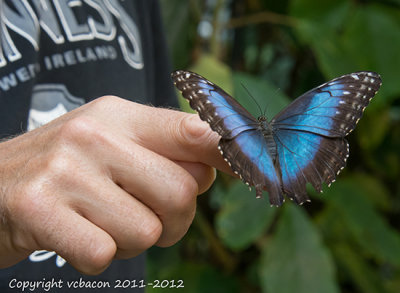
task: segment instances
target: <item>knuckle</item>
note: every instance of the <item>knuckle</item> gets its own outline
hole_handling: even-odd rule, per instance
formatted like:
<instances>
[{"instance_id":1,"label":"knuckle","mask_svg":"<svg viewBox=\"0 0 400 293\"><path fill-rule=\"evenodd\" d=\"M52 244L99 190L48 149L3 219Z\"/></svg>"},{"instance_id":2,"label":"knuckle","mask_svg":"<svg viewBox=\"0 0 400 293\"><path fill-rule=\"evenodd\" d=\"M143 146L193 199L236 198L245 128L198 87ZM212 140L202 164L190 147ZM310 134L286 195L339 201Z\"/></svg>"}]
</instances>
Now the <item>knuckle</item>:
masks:
<instances>
[{"instance_id":1,"label":"knuckle","mask_svg":"<svg viewBox=\"0 0 400 293\"><path fill-rule=\"evenodd\" d=\"M73 186L79 178L76 173L70 171L77 170L77 161L74 157L74 152L64 148L62 146L59 148L54 148L45 155L38 164L37 173L31 177L29 185L31 185L32 192L35 192L43 194L53 194L58 191L56 188L64 187L68 185Z\"/></svg>"},{"instance_id":2,"label":"knuckle","mask_svg":"<svg viewBox=\"0 0 400 293\"><path fill-rule=\"evenodd\" d=\"M188 173L186 173L187 175L182 176L181 183L178 190L178 195L179 193L181 197L185 197L192 198L196 196L198 192L198 186L196 180Z\"/></svg>"},{"instance_id":3,"label":"knuckle","mask_svg":"<svg viewBox=\"0 0 400 293\"><path fill-rule=\"evenodd\" d=\"M190 148L201 146L205 144L209 143L212 138L213 134L206 122L201 121L197 115L193 114L194 115L186 115L181 118L178 123L178 129L177 137L178 135L178 140L183 146L192 147Z\"/></svg>"},{"instance_id":4,"label":"knuckle","mask_svg":"<svg viewBox=\"0 0 400 293\"><path fill-rule=\"evenodd\" d=\"M63 178L64 180L72 176L71 171L74 167L73 161L71 159L68 154L72 153L65 152L61 149L57 149L48 154L48 156L43 164L40 177L43 177L43 181L45 181L49 183L53 181L54 179L59 178Z\"/></svg>"},{"instance_id":5,"label":"knuckle","mask_svg":"<svg viewBox=\"0 0 400 293\"><path fill-rule=\"evenodd\" d=\"M192 176L188 174L189 175L182 176L180 183L177 187L176 191L172 198L172 204L170 205L174 213L186 214L187 212L192 210L196 200L198 193L198 186L196 180Z\"/></svg>"},{"instance_id":6,"label":"knuckle","mask_svg":"<svg viewBox=\"0 0 400 293\"><path fill-rule=\"evenodd\" d=\"M49 216L53 214L51 212L56 203L53 197L47 195L47 191L45 186L41 180L34 179L24 182L23 186L19 186L14 190L12 198L9 198L7 204L7 211L9 215L13 215L8 219L14 219L17 226L31 227L36 222L40 221L44 223L49 223ZM35 222L31 220L35 218Z\"/></svg>"},{"instance_id":7,"label":"knuckle","mask_svg":"<svg viewBox=\"0 0 400 293\"><path fill-rule=\"evenodd\" d=\"M65 123L62 127L58 137L58 143L57 148L63 150L64 148L68 148L67 153L71 150L70 147L73 149L77 148L80 149L88 149L93 150L93 147L104 145L108 145L112 144L112 136L105 126L96 120L89 116L81 115L70 120Z\"/></svg>"},{"instance_id":8,"label":"knuckle","mask_svg":"<svg viewBox=\"0 0 400 293\"><path fill-rule=\"evenodd\" d=\"M99 125L94 120L87 116L81 115L71 119L63 124L59 133L59 139L62 141L66 140L66 141L74 143L88 137L93 137L98 131Z\"/></svg>"},{"instance_id":9,"label":"knuckle","mask_svg":"<svg viewBox=\"0 0 400 293\"><path fill-rule=\"evenodd\" d=\"M100 273L105 270L112 260L116 252L116 247L114 242L108 241L104 241L100 242L93 239L92 243L88 245L90 245L86 255L85 254L85 259L81 269L83 272L89 275L96 275Z\"/></svg>"},{"instance_id":10,"label":"knuckle","mask_svg":"<svg viewBox=\"0 0 400 293\"><path fill-rule=\"evenodd\" d=\"M116 96L110 95L106 95L108 96L103 96L98 98L94 100L89 103L92 110L99 112L107 112L117 107L118 108L125 104L127 101L123 99Z\"/></svg>"},{"instance_id":11,"label":"knuckle","mask_svg":"<svg viewBox=\"0 0 400 293\"><path fill-rule=\"evenodd\" d=\"M137 238L141 240L140 241L138 249L141 250L145 250L149 248L155 244L161 236L163 228L161 222L157 216L153 216L155 217L148 217L142 224L139 231L137 233Z\"/></svg>"},{"instance_id":12,"label":"knuckle","mask_svg":"<svg viewBox=\"0 0 400 293\"><path fill-rule=\"evenodd\" d=\"M109 105L113 104L117 101L119 101L124 100L116 96L112 95L107 95L98 98L91 102L94 104L100 107L106 107Z\"/></svg>"}]
</instances>

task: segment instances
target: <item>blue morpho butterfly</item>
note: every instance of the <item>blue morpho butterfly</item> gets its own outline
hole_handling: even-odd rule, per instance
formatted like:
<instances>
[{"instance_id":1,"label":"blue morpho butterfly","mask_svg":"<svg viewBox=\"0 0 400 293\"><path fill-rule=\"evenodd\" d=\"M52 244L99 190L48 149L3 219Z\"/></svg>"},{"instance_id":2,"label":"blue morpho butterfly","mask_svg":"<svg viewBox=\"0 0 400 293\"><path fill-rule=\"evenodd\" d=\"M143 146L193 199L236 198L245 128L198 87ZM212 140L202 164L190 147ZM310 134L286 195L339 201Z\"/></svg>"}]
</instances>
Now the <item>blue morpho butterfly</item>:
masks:
<instances>
[{"instance_id":1,"label":"blue morpho butterfly","mask_svg":"<svg viewBox=\"0 0 400 293\"><path fill-rule=\"evenodd\" d=\"M196 73L178 70L171 74L175 85L189 102L191 107L197 111L202 120L207 121L213 130L221 136L218 147L221 153L232 169L247 185L256 187L256 197L261 197L264 188L268 191L271 205L280 206L284 201L284 194L299 204L309 201L306 190L306 183L310 182L319 193L324 182L330 185L345 165L349 152L349 147L345 137L354 129L364 110L381 86L381 77L375 72L358 72L338 77L307 92L295 100L274 117L269 123L264 115L256 119L234 99L219 87Z\"/></svg>"}]
</instances>

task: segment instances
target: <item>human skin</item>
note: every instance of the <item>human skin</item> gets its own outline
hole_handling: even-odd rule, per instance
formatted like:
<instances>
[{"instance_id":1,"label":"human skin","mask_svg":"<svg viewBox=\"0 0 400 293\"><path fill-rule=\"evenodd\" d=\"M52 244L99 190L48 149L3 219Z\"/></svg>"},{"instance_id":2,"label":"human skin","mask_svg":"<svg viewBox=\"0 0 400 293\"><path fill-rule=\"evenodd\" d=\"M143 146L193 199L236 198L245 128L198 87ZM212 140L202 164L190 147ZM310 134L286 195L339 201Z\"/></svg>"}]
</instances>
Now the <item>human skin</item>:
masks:
<instances>
[{"instance_id":1,"label":"human skin","mask_svg":"<svg viewBox=\"0 0 400 293\"><path fill-rule=\"evenodd\" d=\"M215 168L229 172L229 168L221 157L217 149L219 137L197 115L142 105L107 95L64 115L40 128L0 143L0 267L8 267L20 261L36 250L55 251L79 271L86 274L97 274L105 270L114 258L129 258L137 255L154 245L165 247L172 245L181 239L187 231L194 217L197 195L207 190L215 179Z\"/></svg>"}]
</instances>

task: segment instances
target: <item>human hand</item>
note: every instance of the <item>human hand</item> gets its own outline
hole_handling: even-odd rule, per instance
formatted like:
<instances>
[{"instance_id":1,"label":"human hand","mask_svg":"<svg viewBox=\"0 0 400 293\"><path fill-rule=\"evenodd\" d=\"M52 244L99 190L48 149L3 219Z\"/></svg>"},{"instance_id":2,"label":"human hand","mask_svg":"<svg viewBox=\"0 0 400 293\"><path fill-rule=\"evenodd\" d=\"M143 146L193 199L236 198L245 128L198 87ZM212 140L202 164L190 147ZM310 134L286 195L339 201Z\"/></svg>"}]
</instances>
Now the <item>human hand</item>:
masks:
<instances>
[{"instance_id":1,"label":"human hand","mask_svg":"<svg viewBox=\"0 0 400 293\"><path fill-rule=\"evenodd\" d=\"M153 245L169 246L177 242L186 232L194 217L197 195L208 189L215 177L215 171L210 165L226 171L230 170L216 150L219 137L197 116L176 111L145 106L114 97L102 97L73 111L42 127L0 144L0 267L10 266L26 257L35 250L43 249L57 252L79 271L88 274L97 274L104 270L114 258L128 258L136 256Z\"/></svg>"}]
</instances>

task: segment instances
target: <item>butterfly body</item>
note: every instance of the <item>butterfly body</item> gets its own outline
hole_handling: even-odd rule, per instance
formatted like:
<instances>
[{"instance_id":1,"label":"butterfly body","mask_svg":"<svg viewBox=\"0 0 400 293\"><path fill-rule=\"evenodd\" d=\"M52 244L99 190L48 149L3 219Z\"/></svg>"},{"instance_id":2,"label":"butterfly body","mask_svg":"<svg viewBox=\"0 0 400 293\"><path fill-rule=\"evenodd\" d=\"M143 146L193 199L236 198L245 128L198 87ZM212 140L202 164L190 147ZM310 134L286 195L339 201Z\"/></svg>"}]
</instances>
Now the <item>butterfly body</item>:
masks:
<instances>
[{"instance_id":1,"label":"butterfly body","mask_svg":"<svg viewBox=\"0 0 400 293\"><path fill-rule=\"evenodd\" d=\"M279 206L283 203L285 194L291 199L300 204L309 201L305 185L309 182L317 191L321 191L323 183L331 184L345 165L349 151L348 144L344 137L352 131L372 97L376 94L381 84L380 76L373 72L360 72L341 76L302 95L275 116L270 122L263 116L255 118L235 100L216 85L196 73L185 71L176 71L172 75L175 85L189 102L192 108L197 111L202 120L207 121L213 130L221 136L218 148L232 169L247 185L255 187L257 198L262 195L263 190L267 190L271 204Z\"/></svg>"},{"instance_id":2,"label":"butterfly body","mask_svg":"<svg viewBox=\"0 0 400 293\"><path fill-rule=\"evenodd\" d=\"M277 152L277 148L276 143L273 137L273 130L270 124L267 120L265 116L259 116L257 120L258 120L259 125L258 129L263 135L267 148L269 154L273 160L274 161L276 160Z\"/></svg>"}]
</instances>

